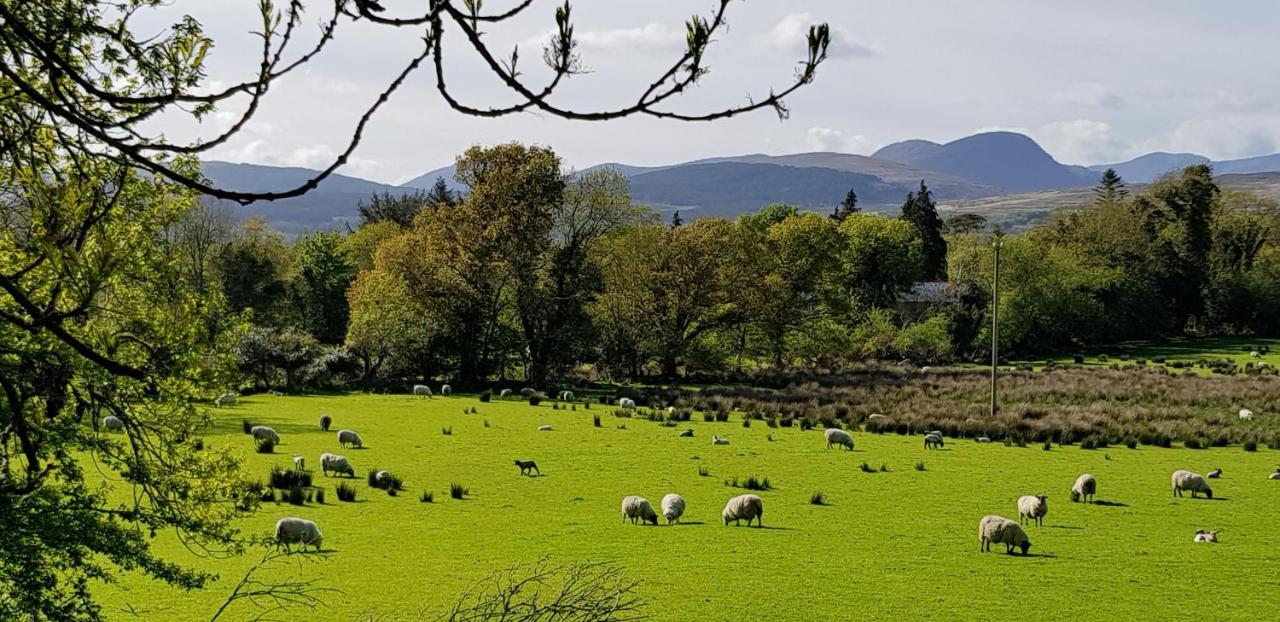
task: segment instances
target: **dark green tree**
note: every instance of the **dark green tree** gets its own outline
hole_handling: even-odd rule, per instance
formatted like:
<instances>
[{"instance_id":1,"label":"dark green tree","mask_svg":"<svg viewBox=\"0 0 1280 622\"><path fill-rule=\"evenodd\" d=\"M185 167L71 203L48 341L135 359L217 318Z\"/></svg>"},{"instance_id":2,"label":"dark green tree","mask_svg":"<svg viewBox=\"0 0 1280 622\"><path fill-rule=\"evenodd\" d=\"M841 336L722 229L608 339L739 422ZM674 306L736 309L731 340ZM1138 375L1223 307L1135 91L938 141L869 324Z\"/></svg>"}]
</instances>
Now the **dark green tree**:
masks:
<instances>
[{"instance_id":1,"label":"dark green tree","mask_svg":"<svg viewBox=\"0 0 1280 622\"><path fill-rule=\"evenodd\" d=\"M857 206L858 198L856 192L851 188L847 193L841 203L837 205L830 217L838 222L842 222L850 215L860 211Z\"/></svg>"},{"instance_id":2,"label":"dark green tree","mask_svg":"<svg viewBox=\"0 0 1280 622\"><path fill-rule=\"evenodd\" d=\"M921 279L926 280L945 280L947 276L947 246L942 234L943 224L938 214L931 192L922 179L918 192L909 193L902 207L902 219L908 221L914 226L922 241L923 265Z\"/></svg>"},{"instance_id":3,"label":"dark green tree","mask_svg":"<svg viewBox=\"0 0 1280 622\"><path fill-rule=\"evenodd\" d=\"M1098 186L1092 190L1101 202L1114 202L1123 198L1129 194L1125 183L1122 178L1114 169L1108 168L1104 173Z\"/></svg>"},{"instance_id":4,"label":"dark green tree","mask_svg":"<svg viewBox=\"0 0 1280 622\"><path fill-rule=\"evenodd\" d=\"M987 218L979 214L971 213L954 215L944 222L944 232L950 234L966 234L982 231L987 225Z\"/></svg>"},{"instance_id":5,"label":"dark green tree","mask_svg":"<svg viewBox=\"0 0 1280 622\"><path fill-rule=\"evenodd\" d=\"M291 314L287 298L289 284L286 276L288 268L288 252L279 233L271 230L265 221L259 218L251 218L242 224L234 239L223 247L217 257L215 263L228 309L236 313L249 309L253 310L255 323L261 324L282 325L287 323Z\"/></svg>"},{"instance_id":6,"label":"dark green tree","mask_svg":"<svg viewBox=\"0 0 1280 622\"><path fill-rule=\"evenodd\" d=\"M334 232L323 232L303 237L291 250L292 263L296 276L293 291L303 328L321 342L327 344L340 344L346 333L349 311L345 294L356 276L356 269L343 251L341 234Z\"/></svg>"},{"instance_id":7,"label":"dark green tree","mask_svg":"<svg viewBox=\"0 0 1280 622\"><path fill-rule=\"evenodd\" d=\"M385 221L395 222L402 227L407 227L412 224L413 220L426 205L435 205L429 194L419 191L407 194L394 194L388 191L371 195L368 199L360 201L357 206L363 224L368 224Z\"/></svg>"},{"instance_id":8,"label":"dark green tree","mask_svg":"<svg viewBox=\"0 0 1280 622\"><path fill-rule=\"evenodd\" d=\"M459 199L456 193L450 189L445 180L442 176L438 176L435 181L432 187L425 196L425 200L427 204L437 207L452 207L457 205Z\"/></svg>"},{"instance_id":9,"label":"dark green tree","mask_svg":"<svg viewBox=\"0 0 1280 622\"><path fill-rule=\"evenodd\" d=\"M681 226L683 223L683 221L678 210L676 210L673 214L671 221L671 227L675 228Z\"/></svg>"}]
</instances>

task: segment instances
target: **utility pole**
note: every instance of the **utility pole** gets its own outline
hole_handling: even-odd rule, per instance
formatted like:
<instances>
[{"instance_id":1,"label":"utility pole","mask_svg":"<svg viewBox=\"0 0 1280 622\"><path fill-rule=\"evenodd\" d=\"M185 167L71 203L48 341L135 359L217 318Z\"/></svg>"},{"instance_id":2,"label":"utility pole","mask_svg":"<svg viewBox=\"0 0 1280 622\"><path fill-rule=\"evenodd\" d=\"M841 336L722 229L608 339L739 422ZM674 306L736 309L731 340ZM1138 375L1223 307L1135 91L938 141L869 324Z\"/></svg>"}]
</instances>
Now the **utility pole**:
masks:
<instances>
[{"instance_id":1,"label":"utility pole","mask_svg":"<svg viewBox=\"0 0 1280 622\"><path fill-rule=\"evenodd\" d=\"M1002 245L1002 233L997 229L993 239L994 257L992 299L992 322L991 333L992 337L991 366L991 383L990 414L994 417L997 412L997 384L998 360L998 317L999 295L999 271L1000 253Z\"/></svg>"}]
</instances>

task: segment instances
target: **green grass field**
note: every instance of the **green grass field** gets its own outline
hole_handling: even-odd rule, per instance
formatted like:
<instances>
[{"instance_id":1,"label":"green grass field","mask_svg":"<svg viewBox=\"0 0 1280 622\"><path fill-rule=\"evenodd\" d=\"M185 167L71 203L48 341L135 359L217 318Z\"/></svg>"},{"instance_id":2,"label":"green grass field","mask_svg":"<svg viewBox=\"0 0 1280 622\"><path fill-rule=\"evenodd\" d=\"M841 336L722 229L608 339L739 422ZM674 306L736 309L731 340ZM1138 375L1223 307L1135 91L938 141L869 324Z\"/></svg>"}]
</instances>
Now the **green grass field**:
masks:
<instances>
[{"instance_id":1,"label":"green grass field","mask_svg":"<svg viewBox=\"0 0 1280 622\"><path fill-rule=\"evenodd\" d=\"M546 556L553 562L614 561L638 580L652 620L1012 619L1029 615L1047 620L1257 620L1274 610L1280 582L1275 570L1280 559L1280 482L1266 479L1280 462L1277 451L1244 452L1239 446L1209 450L1040 448L952 441L941 451L924 451L920 437L855 433L857 451L826 450L821 431L767 428L761 420L744 429L736 414L729 423L691 422L672 429L646 420L615 418L610 406L572 412L514 402L479 403L475 396L424 399L356 394L312 397L255 396L215 413L219 421L206 442L235 444L265 481L270 465L289 466L291 454L302 454L329 496L325 505L267 504L242 526L246 533L267 535L280 516L313 518L324 532L328 561L291 564L280 571L315 579L341 591L320 611L294 610L271 618L294 620L435 620L447 611L459 594L493 571ZM221 572L222 579L199 592L185 593L134 577L98 590L111 619L137 619L121 610L131 607L147 620L208 620L251 559L191 562ZM1045 527L1027 527L1033 546L1029 558L978 552L977 522L985 513L1016 517L1015 498L1036 492L1050 495ZM728 497L744 492L725 486L724 478L767 475L777 489L764 492L764 529L722 526L719 513ZM682 525L657 527L620 524L619 504L623 495L642 494L655 505L669 491L683 494L689 505ZM318 455L326 451L345 454L357 468L358 503L340 503L319 471ZM1205 472L1224 468L1212 500L1171 497L1169 477L1179 467ZM273 426L284 438L275 455L258 455L240 428L242 419ZM317 424L320 413L332 413L336 429L355 428L367 441L365 450L338 450L335 433L321 433ZM364 473L375 466L402 475L408 489L397 498L367 487ZM1100 505L1072 504L1067 493L1075 477L1084 471L1098 476ZM156 546L175 560L193 560L181 545L162 534ZM545 476L523 478L511 461L534 458ZM1198 529L1222 529L1220 544L1192 544L1192 534ZM468 486L473 495L462 502L448 497L450 481ZM256 612L242 604L225 619L247 619ZM809 505L815 491L822 491L831 505ZM711 446L713 433L731 438L730 446ZM863 473L858 467L863 461L889 472ZM420 503L422 490L435 491L435 503ZM685 428L695 429L695 438L676 437ZM602 428L593 427L591 414L601 414ZM556 426L553 432L535 431L541 423Z\"/></svg>"},{"instance_id":2,"label":"green grass field","mask_svg":"<svg viewBox=\"0 0 1280 622\"><path fill-rule=\"evenodd\" d=\"M1178 361L1190 364L1202 359L1207 360L1229 359L1242 366L1248 363L1267 362L1272 368L1280 368L1280 339L1233 337L1171 339L1155 342L1136 342L1097 348L1084 348L1078 354L1084 357L1085 367L1134 366L1140 358L1150 365L1158 365L1152 359L1165 358L1165 365ZM1020 366L1032 366L1040 370L1047 360L1059 365L1074 363L1073 354L1064 353L1053 356L1031 359L1017 358L1010 363ZM1264 345L1270 350L1255 359L1250 353ZM1211 374L1210 369L1190 367L1194 371L1203 375ZM1103 353L1108 358L1104 361L1100 357Z\"/></svg>"}]
</instances>

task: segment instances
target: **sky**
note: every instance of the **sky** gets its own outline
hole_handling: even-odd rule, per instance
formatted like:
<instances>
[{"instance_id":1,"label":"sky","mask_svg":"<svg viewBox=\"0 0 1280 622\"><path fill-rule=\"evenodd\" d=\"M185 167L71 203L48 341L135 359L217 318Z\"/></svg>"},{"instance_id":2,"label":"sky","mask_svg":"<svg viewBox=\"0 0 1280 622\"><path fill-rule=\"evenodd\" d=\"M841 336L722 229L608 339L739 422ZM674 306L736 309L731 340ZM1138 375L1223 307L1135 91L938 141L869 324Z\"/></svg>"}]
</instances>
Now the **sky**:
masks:
<instances>
[{"instance_id":1,"label":"sky","mask_svg":"<svg viewBox=\"0 0 1280 622\"><path fill-rule=\"evenodd\" d=\"M533 112L486 120L453 112L438 94L430 66L413 75L370 123L361 146L342 173L393 184L447 164L470 145L515 141L550 146L574 169L605 162L655 166L713 156L831 151L867 154L888 143L915 138L944 142L991 129L1018 131L1033 137L1062 163L1087 165L1122 161L1152 151L1191 152L1221 160L1280 152L1280 66L1274 26L1280 22L1280 3L1251 0L1073 0L879 0L749 0L730 4L728 25L706 57L710 73L670 109L700 113L738 104L788 85L804 52L804 34L811 23L828 22L833 30L831 58L821 66L816 80L786 101L792 114L785 121L767 110L708 124L633 118L604 122L568 121ZM327 165L346 144L359 117L419 48L421 30L343 22L331 47L302 69L275 84L253 121L232 141L206 156L210 159L315 168ZM560 106L587 111L628 105L683 52L685 19L712 10L712 0L577 0L572 9L585 74L572 76L551 100ZM256 0L174 0L168 8L141 17L138 25L156 30L182 13L199 19L216 42L208 60L210 87L245 80L257 66L259 50L250 32L261 29ZM558 1L538 0L519 19L486 29L486 41L503 57L519 49L522 78L540 86L550 73L539 61ZM515 101L454 30L445 35L446 80L457 97L482 108ZM198 124L179 114L157 120L153 128L173 139L212 135L235 119L243 102L230 102ZM304 31L313 42L327 2L312 0ZM381 0L389 15L410 13L426 0ZM516 0L486 0L484 9L494 11L516 5Z\"/></svg>"}]
</instances>

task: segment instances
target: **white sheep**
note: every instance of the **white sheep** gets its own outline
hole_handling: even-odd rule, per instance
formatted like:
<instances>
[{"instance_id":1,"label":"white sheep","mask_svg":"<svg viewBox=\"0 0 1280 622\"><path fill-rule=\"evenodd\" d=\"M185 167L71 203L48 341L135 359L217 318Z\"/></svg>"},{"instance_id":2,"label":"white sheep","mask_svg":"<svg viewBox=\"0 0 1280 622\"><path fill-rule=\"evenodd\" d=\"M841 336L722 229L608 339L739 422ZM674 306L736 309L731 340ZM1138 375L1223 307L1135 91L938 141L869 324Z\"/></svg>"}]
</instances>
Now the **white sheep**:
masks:
<instances>
[{"instance_id":1,"label":"white sheep","mask_svg":"<svg viewBox=\"0 0 1280 622\"><path fill-rule=\"evenodd\" d=\"M712 443L714 445L729 445L729 439L716 436L713 436Z\"/></svg>"},{"instance_id":2,"label":"white sheep","mask_svg":"<svg viewBox=\"0 0 1280 622\"><path fill-rule=\"evenodd\" d=\"M1251 351L1249 355L1253 358L1261 358L1262 354L1258 351Z\"/></svg>"},{"instance_id":3,"label":"white sheep","mask_svg":"<svg viewBox=\"0 0 1280 622\"><path fill-rule=\"evenodd\" d=\"M694 429L687 429L680 432L678 436L682 438L689 437L694 437Z\"/></svg>"},{"instance_id":4,"label":"white sheep","mask_svg":"<svg viewBox=\"0 0 1280 622\"><path fill-rule=\"evenodd\" d=\"M229 392L221 395L215 399L214 404L218 407L235 405L237 398L237 394L233 392Z\"/></svg>"},{"instance_id":5,"label":"white sheep","mask_svg":"<svg viewBox=\"0 0 1280 622\"><path fill-rule=\"evenodd\" d=\"M944 447L944 442L942 436L939 434L930 433L924 437L924 446L926 450L932 449L936 449Z\"/></svg>"},{"instance_id":6,"label":"white sheep","mask_svg":"<svg viewBox=\"0 0 1280 622\"><path fill-rule=\"evenodd\" d=\"M113 432L124 431L125 429L125 424L123 420L113 415L107 415L102 420L102 428L107 431Z\"/></svg>"},{"instance_id":7,"label":"white sheep","mask_svg":"<svg viewBox=\"0 0 1280 622\"><path fill-rule=\"evenodd\" d=\"M538 392L530 387L525 387L520 390L521 397L528 398L532 396Z\"/></svg>"},{"instance_id":8,"label":"white sheep","mask_svg":"<svg viewBox=\"0 0 1280 622\"><path fill-rule=\"evenodd\" d=\"M1043 526L1043 517L1048 514L1047 495L1028 495L1020 497L1017 501L1017 506L1020 518L1020 522L1025 524L1028 520L1039 526Z\"/></svg>"},{"instance_id":9,"label":"white sheep","mask_svg":"<svg viewBox=\"0 0 1280 622\"><path fill-rule=\"evenodd\" d=\"M499 397L503 398L507 398L512 396L512 390L508 388L504 388L499 392Z\"/></svg>"},{"instance_id":10,"label":"white sheep","mask_svg":"<svg viewBox=\"0 0 1280 622\"><path fill-rule=\"evenodd\" d=\"M666 410L668 416L673 415L676 413L676 408L673 406L668 406Z\"/></svg>"},{"instance_id":11,"label":"white sheep","mask_svg":"<svg viewBox=\"0 0 1280 622\"><path fill-rule=\"evenodd\" d=\"M1208 485L1204 477L1199 474L1185 470L1178 470L1173 473L1171 480L1173 492L1174 496L1180 497L1183 496L1183 491L1191 491L1192 498L1196 498L1197 494L1202 493L1209 499L1213 498L1212 490Z\"/></svg>"},{"instance_id":12,"label":"white sheep","mask_svg":"<svg viewBox=\"0 0 1280 622\"><path fill-rule=\"evenodd\" d=\"M278 434L273 428L266 426L258 425L251 428L250 433L256 441L265 441L269 440L275 444L280 444L280 438Z\"/></svg>"},{"instance_id":13,"label":"white sheep","mask_svg":"<svg viewBox=\"0 0 1280 622\"><path fill-rule=\"evenodd\" d=\"M1207 478L1214 479L1220 478L1222 474L1222 469L1218 468L1210 471L1207 475Z\"/></svg>"},{"instance_id":14,"label":"white sheep","mask_svg":"<svg viewBox=\"0 0 1280 622\"><path fill-rule=\"evenodd\" d=\"M392 476L390 472L385 470L380 470L374 474L374 482L376 487L385 489L389 484Z\"/></svg>"},{"instance_id":15,"label":"white sheep","mask_svg":"<svg viewBox=\"0 0 1280 622\"><path fill-rule=\"evenodd\" d=\"M321 548L323 536L316 524L312 521L295 517L286 517L278 520L275 527L275 538L278 543L284 545L287 551L291 543L301 543L304 551L308 545L313 545L318 552Z\"/></svg>"},{"instance_id":16,"label":"white sheep","mask_svg":"<svg viewBox=\"0 0 1280 622\"><path fill-rule=\"evenodd\" d=\"M1239 418L1243 420L1251 420L1253 417L1253 412L1246 408L1241 408L1238 413Z\"/></svg>"},{"instance_id":17,"label":"white sheep","mask_svg":"<svg viewBox=\"0 0 1280 622\"><path fill-rule=\"evenodd\" d=\"M1020 548L1023 555L1027 554L1031 546L1027 535L1015 521L1001 516L993 515L987 515L980 520L979 529L980 551L989 553L991 544L1005 544L1007 554L1013 554L1014 547Z\"/></svg>"},{"instance_id":18,"label":"white sheep","mask_svg":"<svg viewBox=\"0 0 1280 622\"><path fill-rule=\"evenodd\" d=\"M568 402L572 402L575 400L575 396L573 392L568 390L560 391L559 398L560 401Z\"/></svg>"},{"instance_id":19,"label":"white sheep","mask_svg":"<svg viewBox=\"0 0 1280 622\"><path fill-rule=\"evenodd\" d=\"M1268 479L1271 480L1280 480L1280 468L1278 468L1277 471L1271 474Z\"/></svg>"},{"instance_id":20,"label":"white sheep","mask_svg":"<svg viewBox=\"0 0 1280 622\"><path fill-rule=\"evenodd\" d=\"M276 390L271 390L270 394L275 397L282 397L285 395L282 391Z\"/></svg>"},{"instance_id":21,"label":"white sheep","mask_svg":"<svg viewBox=\"0 0 1280 622\"><path fill-rule=\"evenodd\" d=\"M623 409L628 409L628 410L636 408L636 404L633 399L624 397L619 400L619 407Z\"/></svg>"},{"instance_id":22,"label":"white sheep","mask_svg":"<svg viewBox=\"0 0 1280 622\"><path fill-rule=\"evenodd\" d=\"M300 471L305 471L305 460L303 456L294 455L292 458L295 470Z\"/></svg>"},{"instance_id":23,"label":"white sheep","mask_svg":"<svg viewBox=\"0 0 1280 622\"><path fill-rule=\"evenodd\" d=\"M847 447L846 448L851 451L854 449L854 440L850 434L846 431L838 428L827 428L824 432L828 450L834 445Z\"/></svg>"},{"instance_id":24,"label":"white sheep","mask_svg":"<svg viewBox=\"0 0 1280 622\"><path fill-rule=\"evenodd\" d=\"M442 396L450 396L452 392L452 387L448 384L443 384L441 387L440 392Z\"/></svg>"},{"instance_id":25,"label":"white sheep","mask_svg":"<svg viewBox=\"0 0 1280 622\"><path fill-rule=\"evenodd\" d=\"M417 384L412 387L412 391L413 395L418 396L432 397L432 392L429 386L421 384Z\"/></svg>"},{"instance_id":26,"label":"white sheep","mask_svg":"<svg viewBox=\"0 0 1280 622\"><path fill-rule=\"evenodd\" d=\"M539 431L554 431L553 425L545 424L544 425L540 425L537 429Z\"/></svg>"},{"instance_id":27,"label":"white sheep","mask_svg":"<svg viewBox=\"0 0 1280 622\"><path fill-rule=\"evenodd\" d=\"M668 524L678 521L685 511L686 503L683 497L675 493L671 493L664 496L660 503L662 514L665 518Z\"/></svg>"},{"instance_id":28,"label":"white sheep","mask_svg":"<svg viewBox=\"0 0 1280 622\"><path fill-rule=\"evenodd\" d=\"M1195 535L1193 541L1197 543L1203 542L1210 543L1218 543L1218 530L1211 531L1201 530L1197 530Z\"/></svg>"},{"instance_id":29,"label":"white sheep","mask_svg":"<svg viewBox=\"0 0 1280 622\"><path fill-rule=\"evenodd\" d=\"M628 496L623 499L621 506L622 517L624 525L629 518L632 524L636 524L638 519L641 523L650 522L654 525L658 525L658 518L649 501L640 496Z\"/></svg>"},{"instance_id":30,"label":"white sheep","mask_svg":"<svg viewBox=\"0 0 1280 622\"><path fill-rule=\"evenodd\" d=\"M1071 501L1076 502L1083 501L1087 503L1091 502L1096 492L1097 485L1096 478L1090 474L1085 473L1079 476L1073 485L1071 492Z\"/></svg>"},{"instance_id":31,"label":"white sheep","mask_svg":"<svg viewBox=\"0 0 1280 622\"><path fill-rule=\"evenodd\" d=\"M349 446L357 448L363 448L363 441L359 434L352 430L344 429L337 432L337 438L340 446L345 447Z\"/></svg>"},{"instance_id":32,"label":"white sheep","mask_svg":"<svg viewBox=\"0 0 1280 622\"><path fill-rule=\"evenodd\" d=\"M982 436L984 437L979 437L975 440L979 443L990 443L992 442L990 438L988 437Z\"/></svg>"},{"instance_id":33,"label":"white sheep","mask_svg":"<svg viewBox=\"0 0 1280 622\"><path fill-rule=\"evenodd\" d=\"M877 413L872 413L867 418L869 421L884 420L889 418L885 415Z\"/></svg>"},{"instance_id":34,"label":"white sheep","mask_svg":"<svg viewBox=\"0 0 1280 622\"><path fill-rule=\"evenodd\" d=\"M345 474L351 477L355 477L355 472L353 468L346 457L330 453L323 453L320 457L320 461L322 469L322 473L327 477L331 471L337 474Z\"/></svg>"},{"instance_id":35,"label":"white sheep","mask_svg":"<svg viewBox=\"0 0 1280 622\"><path fill-rule=\"evenodd\" d=\"M740 525L740 521L746 519L749 527L753 519L757 520L757 526L762 528L763 502L759 496L752 494L744 494L730 499L722 511L723 523L727 526L730 521L734 521L736 525Z\"/></svg>"}]
</instances>

